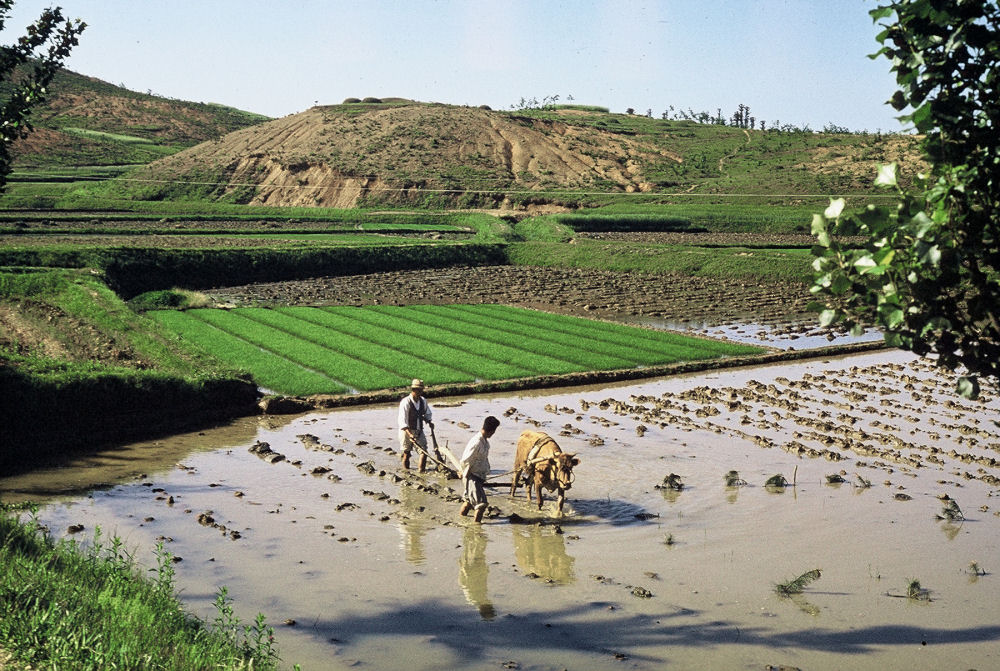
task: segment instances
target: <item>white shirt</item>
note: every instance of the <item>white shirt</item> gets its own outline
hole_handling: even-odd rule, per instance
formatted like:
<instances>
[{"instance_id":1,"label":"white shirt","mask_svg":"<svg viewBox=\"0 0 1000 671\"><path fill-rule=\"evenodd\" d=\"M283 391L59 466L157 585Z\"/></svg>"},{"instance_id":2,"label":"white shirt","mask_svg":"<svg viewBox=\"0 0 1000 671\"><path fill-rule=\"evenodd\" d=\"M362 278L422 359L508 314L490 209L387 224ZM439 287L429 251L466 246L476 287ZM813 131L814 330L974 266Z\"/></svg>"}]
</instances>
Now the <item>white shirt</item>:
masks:
<instances>
[{"instance_id":1,"label":"white shirt","mask_svg":"<svg viewBox=\"0 0 1000 671\"><path fill-rule=\"evenodd\" d=\"M463 477L470 474L484 480L489 475L490 467L488 456L490 446L488 440L480 430L470 439L462 455L460 461Z\"/></svg>"},{"instance_id":2,"label":"white shirt","mask_svg":"<svg viewBox=\"0 0 1000 671\"><path fill-rule=\"evenodd\" d=\"M411 393L402 399L399 405L398 420L398 427L401 431L408 426L414 433L419 434L423 432L423 423L432 421L432 414L430 406L424 397L420 397L415 400Z\"/></svg>"}]
</instances>

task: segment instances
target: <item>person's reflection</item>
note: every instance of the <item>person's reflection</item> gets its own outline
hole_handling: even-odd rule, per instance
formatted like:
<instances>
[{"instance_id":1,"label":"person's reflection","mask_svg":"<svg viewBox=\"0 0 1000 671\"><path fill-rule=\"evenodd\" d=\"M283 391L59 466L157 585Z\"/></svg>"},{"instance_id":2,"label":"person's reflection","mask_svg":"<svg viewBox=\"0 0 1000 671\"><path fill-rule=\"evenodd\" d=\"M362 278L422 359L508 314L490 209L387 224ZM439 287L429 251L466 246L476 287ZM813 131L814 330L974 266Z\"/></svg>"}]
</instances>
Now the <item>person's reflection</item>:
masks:
<instances>
[{"instance_id":1,"label":"person's reflection","mask_svg":"<svg viewBox=\"0 0 1000 671\"><path fill-rule=\"evenodd\" d=\"M567 554L563 537L553 529L543 529L542 525L512 525L515 555L518 564L525 573L533 573L543 579L559 584L568 584L574 582L575 578L573 570L574 558Z\"/></svg>"},{"instance_id":2,"label":"person's reflection","mask_svg":"<svg viewBox=\"0 0 1000 671\"><path fill-rule=\"evenodd\" d=\"M401 545L407 561L416 565L422 565L427 561L422 541L428 527L422 504L426 501L426 496L422 493L414 491L408 487L401 487L399 492L401 517L398 526L401 536Z\"/></svg>"},{"instance_id":3,"label":"person's reflection","mask_svg":"<svg viewBox=\"0 0 1000 671\"><path fill-rule=\"evenodd\" d=\"M459 563L459 583L468 602L477 607L482 619L490 620L495 617L495 610L489 599L487 584L488 570L485 554L487 539L483 529L470 525L465 528L463 542L463 550Z\"/></svg>"}]
</instances>

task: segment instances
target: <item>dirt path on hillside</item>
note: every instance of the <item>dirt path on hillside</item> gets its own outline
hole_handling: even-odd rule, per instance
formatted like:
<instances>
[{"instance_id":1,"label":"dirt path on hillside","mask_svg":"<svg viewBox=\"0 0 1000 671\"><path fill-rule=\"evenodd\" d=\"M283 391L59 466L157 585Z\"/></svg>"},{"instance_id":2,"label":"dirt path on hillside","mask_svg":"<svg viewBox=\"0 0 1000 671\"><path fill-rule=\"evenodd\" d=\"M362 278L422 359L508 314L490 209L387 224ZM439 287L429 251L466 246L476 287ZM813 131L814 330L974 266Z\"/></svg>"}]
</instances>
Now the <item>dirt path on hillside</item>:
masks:
<instances>
[{"instance_id":1,"label":"dirt path on hillside","mask_svg":"<svg viewBox=\"0 0 1000 671\"><path fill-rule=\"evenodd\" d=\"M507 266L486 266L391 272L228 287L207 292L216 303L240 306L276 304L317 305L430 304L457 303L500 303L575 315L631 322L640 317L672 322L710 326L741 322L760 324L797 324L799 328L813 326L816 316L805 309L810 297L806 285L786 283L757 283L711 278L554 268Z\"/></svg>"}]
</instances>

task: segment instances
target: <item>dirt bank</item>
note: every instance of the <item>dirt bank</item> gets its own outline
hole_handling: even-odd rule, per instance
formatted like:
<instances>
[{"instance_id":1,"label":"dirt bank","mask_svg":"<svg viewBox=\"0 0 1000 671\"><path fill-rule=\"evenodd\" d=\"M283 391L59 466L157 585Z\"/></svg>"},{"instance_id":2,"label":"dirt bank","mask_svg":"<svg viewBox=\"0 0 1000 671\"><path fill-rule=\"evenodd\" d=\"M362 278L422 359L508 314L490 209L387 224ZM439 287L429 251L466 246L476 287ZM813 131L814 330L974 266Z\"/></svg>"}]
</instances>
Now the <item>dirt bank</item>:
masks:
<instances>
[{"instance_id":1,"label":"dirt bank","mask_svg":"<svg viewBox=\"0 0 1000 671\"><path fill-rule=\"evenodd\" d=\"M739 322L762 324L796 323L806 328L815 323L816 316L805 309L811 297L805 284L782 283L756 284L743 281L675 275L645 275L637 273L517 266L481 266L378 273L230 287L209 292L216 303L232 305L337 305L477 303L498 303L602 319L630 321L639 316L690 324L718 325Z\"/></svg>"}]
</instances>

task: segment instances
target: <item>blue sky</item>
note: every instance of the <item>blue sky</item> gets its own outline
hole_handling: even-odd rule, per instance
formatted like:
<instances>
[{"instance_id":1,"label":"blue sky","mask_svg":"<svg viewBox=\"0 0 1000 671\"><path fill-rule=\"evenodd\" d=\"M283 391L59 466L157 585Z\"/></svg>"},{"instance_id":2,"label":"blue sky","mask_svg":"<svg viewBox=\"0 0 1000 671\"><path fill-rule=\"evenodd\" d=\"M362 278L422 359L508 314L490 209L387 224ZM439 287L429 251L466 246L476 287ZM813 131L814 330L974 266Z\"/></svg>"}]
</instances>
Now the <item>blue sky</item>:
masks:
<instances>
[{"instance_id":1,"label":"blue sky","mask_svg":"<svg viewBox=\"0 0 1000 671\"><path fill-rule=\"evenodd\" d=\"M508 109L522 98L554 96L623 112L629 107L658 116L671 105L730 116L742 102L760 119L820 129L829 122L857 130L901 130L896 114L885 102L895 89L886 59L869 60L878 30L867 13L876 3L859 0L513 0L489 2L474 0L302 0L292 1L232 0L54 0L68 16L82 18L89 25L67 63L69 69L136 90L185 100L220 103L275 117L300 112L315 104L334 104L348 97L389 96ZM8 43L52 1L18 0L1 38Z\"/></svg>"}]
</instances>

